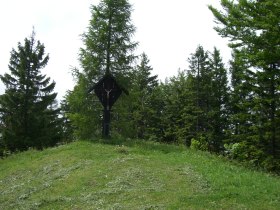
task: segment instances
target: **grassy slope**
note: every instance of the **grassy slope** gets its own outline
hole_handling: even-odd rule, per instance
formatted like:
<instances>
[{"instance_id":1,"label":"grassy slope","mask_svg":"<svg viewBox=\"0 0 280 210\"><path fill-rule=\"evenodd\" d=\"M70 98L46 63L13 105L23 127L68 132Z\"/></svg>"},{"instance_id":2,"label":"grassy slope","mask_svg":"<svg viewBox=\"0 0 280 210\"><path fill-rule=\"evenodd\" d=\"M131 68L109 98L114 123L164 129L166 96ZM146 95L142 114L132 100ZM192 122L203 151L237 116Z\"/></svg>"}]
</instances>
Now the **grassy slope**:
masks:
<instances>
[{"instance_id":1,"label":"grassy slope","mask_svg":"<svg viewBox=\"0 0 280 210\"><path fill-rule=\"evenodd\" d=\"M182 148L152 143L143 143L139 142L129 142L124 146L108 145L85 142L77 142L42 151L30 151L11 156L6 159L0 161L0 209L278 209L280 205L280 178L243 168L232 164L224 160L206 153L188 150Z\"/></svg>"}]
</instances>

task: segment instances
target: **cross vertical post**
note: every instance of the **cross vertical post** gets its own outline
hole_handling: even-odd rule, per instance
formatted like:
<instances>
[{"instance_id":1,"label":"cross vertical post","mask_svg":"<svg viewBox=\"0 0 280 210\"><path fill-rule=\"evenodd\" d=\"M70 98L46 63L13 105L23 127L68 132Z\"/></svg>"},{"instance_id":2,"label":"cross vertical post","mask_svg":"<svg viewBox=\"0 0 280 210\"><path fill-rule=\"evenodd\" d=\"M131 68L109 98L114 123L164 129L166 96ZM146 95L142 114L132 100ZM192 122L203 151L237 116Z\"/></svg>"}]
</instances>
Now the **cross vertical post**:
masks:
<instances>
[{"instance_id":1,"label":"cross vertical post","mask_svg":"<svg viewBox=\"0 0 280 210\"><path fill-rule=\"evenodd\" d=\"M102 132L103 138L108 138L110 135L110 110L105 107L103 113L103 123Z\"/></svg>"}]
</instances>

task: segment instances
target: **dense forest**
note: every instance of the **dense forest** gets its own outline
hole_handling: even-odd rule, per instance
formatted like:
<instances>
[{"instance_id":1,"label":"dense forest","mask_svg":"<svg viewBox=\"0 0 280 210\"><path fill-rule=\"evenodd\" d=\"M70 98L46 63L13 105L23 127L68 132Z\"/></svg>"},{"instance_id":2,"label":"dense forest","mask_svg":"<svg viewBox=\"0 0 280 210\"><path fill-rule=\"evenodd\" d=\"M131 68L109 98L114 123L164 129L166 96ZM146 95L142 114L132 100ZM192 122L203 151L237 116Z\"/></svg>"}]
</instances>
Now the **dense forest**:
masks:
<instances>
[{"instance_id":1,"label":"dense forest","mask_svg":"<svg viewBox=\"0 0 280 210\"><path fill-rule=\"evenodd\" d=\"M0 151L1 155L34 147L40 149L60 143L80 139L97 139L101 137L103 108L96 96L88 91L105 73L108 69L117 80L130 94L122 95L112 109L111 130L111 137L136 138L169 143L182 144L192 148L220 154L272 171L280 171L280 6L280 2L272 0L263 1L257 0L221 1L222 11L209 6L217 24L214 30L221 36L227 38L232 49L232 58L226 66L218 48L206 49L201 45L190 55L185 55L189 65L175 76L168 78L163 82L158 80L157 75L153 75L153 69L149 62L149 56L144 52L140 55L134 54L138 44L132 40L136 29L131 20L132 7L127 0L103 0L98 4L91 7L92 16L87 30L82 36L83 45L79 53L80 69L73 69L72 73L76 83L75 87L67 92L60 105L56 105L54 89L55 85L48 76L41 74L41 70L47 63L49 58L45 53L43 44L35 40L35 33L25 39L24 44L18 43L18 50L12 50L8 73L0 77L7 89L0 99L0 110L1 128Z\"/></svg>"}]
</instances>

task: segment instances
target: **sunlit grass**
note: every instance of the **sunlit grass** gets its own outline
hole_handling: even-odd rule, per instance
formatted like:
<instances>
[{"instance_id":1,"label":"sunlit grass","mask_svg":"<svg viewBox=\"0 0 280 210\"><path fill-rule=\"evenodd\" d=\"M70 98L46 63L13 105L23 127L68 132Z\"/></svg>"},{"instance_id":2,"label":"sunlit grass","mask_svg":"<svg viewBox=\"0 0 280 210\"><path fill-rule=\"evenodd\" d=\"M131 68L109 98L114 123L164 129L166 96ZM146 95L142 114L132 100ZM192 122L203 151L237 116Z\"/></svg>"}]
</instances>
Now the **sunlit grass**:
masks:
<instances>
[{"instance_id":1,"label":"sunlit grass","mask_svg":"<svg viewBox=\"0 0 280 210\"><path fill-rule=\"evenodd\" d=\"M109 144L80 141L41 151L29 151L11 156L0 161L0 209L278 209L280 205L280 179L271 175L247 169L233 164L223 159L210 154L194 151L181 147L156 143L131 140L126 141L116 140L111 140Z\"/></svg>"}]
</instances>

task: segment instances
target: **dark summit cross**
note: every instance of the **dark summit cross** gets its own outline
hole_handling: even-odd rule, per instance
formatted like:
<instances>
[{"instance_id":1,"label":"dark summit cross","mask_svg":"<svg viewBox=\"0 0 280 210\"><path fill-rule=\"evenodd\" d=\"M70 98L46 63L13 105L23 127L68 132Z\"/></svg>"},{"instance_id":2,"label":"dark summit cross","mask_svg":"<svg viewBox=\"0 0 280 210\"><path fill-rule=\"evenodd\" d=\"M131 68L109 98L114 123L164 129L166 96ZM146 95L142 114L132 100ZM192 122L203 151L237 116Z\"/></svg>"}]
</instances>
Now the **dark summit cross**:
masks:
<instances>
[{"instance_id":1,"label":"dark summit cross","mask_svg":"<svg viewBox=\"0 0 280 210\"><path fill-rule=\"evenodd\" d=\"M110 134L109 129L110 131L110 119L111 119L110 115L111 109L113 105L117 100L122 93L123 91L127 94L129 93L119 85L113 75L107 72L106 72L105 76L100 79L89 91L90 93L93 89L99 100L102 104L104 108L103 113L103 120L102 133L103 137L107 138Z\"/></svg>"}]
</instances>

